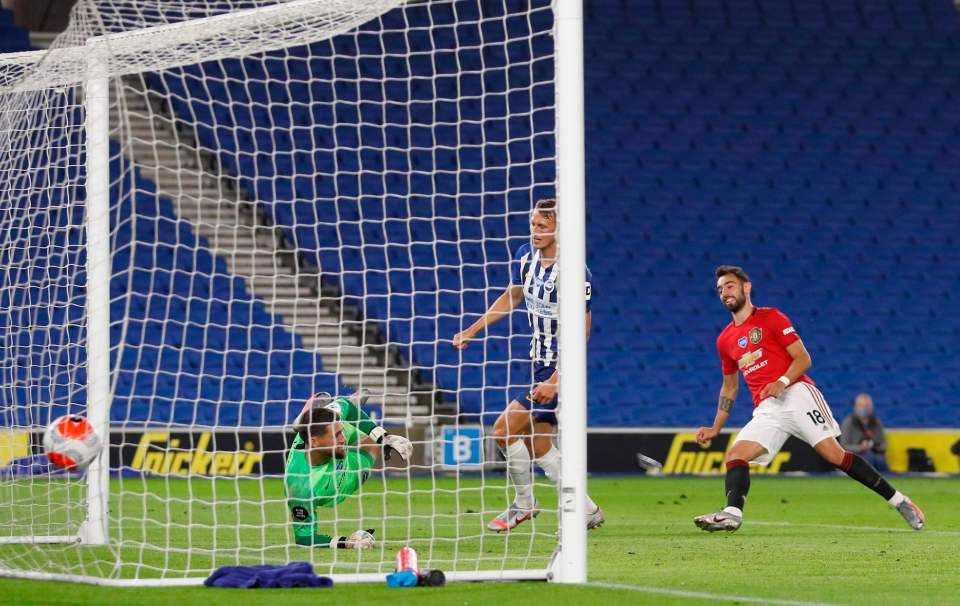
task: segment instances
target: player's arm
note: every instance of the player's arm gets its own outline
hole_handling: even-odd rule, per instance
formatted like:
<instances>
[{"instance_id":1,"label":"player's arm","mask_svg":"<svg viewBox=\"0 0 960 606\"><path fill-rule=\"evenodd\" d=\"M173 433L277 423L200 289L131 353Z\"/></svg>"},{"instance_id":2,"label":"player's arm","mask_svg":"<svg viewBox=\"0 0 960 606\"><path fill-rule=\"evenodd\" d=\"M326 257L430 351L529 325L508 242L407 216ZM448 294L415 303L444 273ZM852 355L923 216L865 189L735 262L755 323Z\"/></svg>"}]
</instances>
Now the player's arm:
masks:
<instances>
[{"instance_id":1,"label":"player's arm","mask_svg":"<svg viewBox=\"0 0 960 606\"><path fill-rule=\"evenodd\" d=\"M316 524L300 524L294 526L295 540L297 545L308 547L348 549L365 549L372 548L375 543L372 529L356 531L349 536L331 537L333 536L317 533L315 528Z\"/></svg>"},{"instance_id":2,"label":"player's arm","mask_svg":"<svg viewBox=\"0 0 960 606\"><path fill-rule=\"evenodd\" d=\"M483 315L465 330L458 333L452 339L453 347L460 349L466 348L469 341L486 328L508 315L516 308L522 298L522 286L516 284L507 287L501 295L494 301Z\"/></svg>"},{"instance_id":3,"label":"player's arm","mask_svg":"<svg viewBox=\"0 0 960 606\"><path fill-rule=\"evenodd\" d=\"M717 410L714 422L711 427L702 427L698 430L696 438L700 445L704 446L718 434L726 424L737 397L739 388L739 383L737 371L732 373L723 375L723 382L719 393Z\"/></svg>"},{"instance_id":4,"label":"player's arm","mask_svg":"<svg viewBox=\"0 0 960 606\"><path fill-rule=\"evenodd\" d=\"M359 392L350 398L340 398L336 401L340 408L341 421L354 425L359 431L368 436L378 445L382 447L385 459L389 459L391 452L396 452L404 461L409 460L413 449L412 443L405 437L391 434L384 428L378 425L363 411L361 406L367 397L365 393ZM360 446L366 449L369 444L365 445Z\"/></svg>"},{"instance_id":5,"label":"player's arm","mask_svg":"<svg viewBox=\"0 0 960 606\"><path fill-rule=\"evenodd\" d=\"M548 403L555 397L558 389L559 371L555 370L547 380L537 385L531 393L530 397L533 401L541 403ZM589 342L592 320L592 311L588 311L586 315L586 337Z\"/></svg>"},{"instance_id":6,"label":"player's arm","mask_svg":"<svg viewBox=\"0 0 960 606\"><path fill-rule=\"evenodd\" d=\"M764 386L759 395L760 400L770 397L778 397L791 385L800 377L804 375L812 366L812 360L802 341L798 339L786 347L786 350L792 359L791 363L785 373L778 379Z\"/></svg>"}]
</instances>

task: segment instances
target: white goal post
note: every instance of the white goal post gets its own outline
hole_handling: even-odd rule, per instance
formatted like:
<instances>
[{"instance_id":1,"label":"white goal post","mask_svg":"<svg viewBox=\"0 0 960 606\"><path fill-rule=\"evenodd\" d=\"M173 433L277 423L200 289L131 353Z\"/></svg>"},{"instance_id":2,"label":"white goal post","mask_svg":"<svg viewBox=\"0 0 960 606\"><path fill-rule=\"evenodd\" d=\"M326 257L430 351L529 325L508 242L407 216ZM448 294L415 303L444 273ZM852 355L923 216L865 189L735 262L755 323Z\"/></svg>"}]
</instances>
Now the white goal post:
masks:
<instances>
[{"instance_id":1,"label":"white goal post","mask_svg":"<svg viewBox=\"0 0 960 606\"><path fill-rule=\"evenodd\" d=\"M49 50L0 55L0 254L12 267L0 274L0 297L10 305L0 325L0 468L0 575L124 586L198 585L217 566L308 560L337 582L382 582L399 547L409 544L451 581L520 580L586 583L586 391L584 126L582 0L230 0L218 3L194 1L80 0L69 28ZM517 388L529 383L524 320L518 315L451 365L448 353L428 353L450 344L449 284L461 285L459 315L474 314L505 286L531 203L547 191L558 197L560 401L558 442L563 459L558 494L541 478L534 484L545 511L530 527L505 537L484 532L483 525L513 498L509 480L488 465L456 467L429 454L444 425L453 429L487 423ZM368 554L306 549L291 544L282 475L266 471L266 457L283 460L293 414L318 386L323 391L370 388L378 420L413 439L420 458L406 466L384 461L355 495L330 509L330 527L339 535L369 525L377 528L378 547ZM63 411L85 414L108 445L81 477L44 467L37 435ZM460 247L459 278L451 282L440 252ZM298 124L294 113L334 123ZM331 216L310 208L313 203L336 209ZM505 378L482 369L500 364ZM444 73L449 62L463 67L460 73ZM479 238L463 231L479 224ZM481 289L468 276L484 276ZM461 252L479 250L479 261Z\"/></svg>"}]
</instances>

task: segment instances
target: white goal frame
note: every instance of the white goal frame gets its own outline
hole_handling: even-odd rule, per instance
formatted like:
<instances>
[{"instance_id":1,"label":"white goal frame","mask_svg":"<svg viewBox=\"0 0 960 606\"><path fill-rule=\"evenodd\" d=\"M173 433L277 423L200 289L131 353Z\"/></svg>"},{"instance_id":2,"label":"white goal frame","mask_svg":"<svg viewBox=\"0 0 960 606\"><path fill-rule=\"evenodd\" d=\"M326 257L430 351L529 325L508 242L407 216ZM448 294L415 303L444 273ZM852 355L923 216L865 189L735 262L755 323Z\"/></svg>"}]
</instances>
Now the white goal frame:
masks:
<instances>
[{"instance_id":1,"label":"white goal frame","mask_svg":"<svg viewBox=\"0 0 960 606\"><path fill-rule=\"evenodd\" d=\"M0 55L0 64L22 64L24 77L12 87L17 91L83 83L87 170L85 227L87 236L87 416L106 445L87 472L87 515L76 536L25 536L0 538L0 543L56 543L109 544L109 451L111 391L110 376L110 282L111 274L109 174L109 107L110 77L137 72L129 61L142 49L159 44L187 51L188 63L241 55L246 49L244 44L212 54L190 47L190 32L203 29L211 22L231 22L231 32L243 27L254 29L253 12L268 13L270 22L291 23L306 17L318 18L323 0L297 0L275 6L117 34L91 37L84 46ZM453 572L446 576L451 581L546 580L561 583L587 582L587 545L585 524L586 474L586 374L585 227L583 19L582 0L553 0L554 20L557 170L559 267L565 279L559 282L559 345L561 377L559 388L559 442L563 454L559 503L560 519L559 543L549 569ZM73 581L109 586L186 586L202 584L204 578L116 579L0 568L0 577ZM330 574L335 582L382 582L384 575L377 573ZM249 39L273 50L304 42L293 40L271 40L252 30ZM378 0L380 5L391 7L404 4L406 0ZM171 65L153 63L138 71L162 69ZM328 0L325 4L350 4L357 0ZM347 31L357 24L349 20L337 31ZM128 62L113 63L118 50Z\"/></svg>"}]
</instances>

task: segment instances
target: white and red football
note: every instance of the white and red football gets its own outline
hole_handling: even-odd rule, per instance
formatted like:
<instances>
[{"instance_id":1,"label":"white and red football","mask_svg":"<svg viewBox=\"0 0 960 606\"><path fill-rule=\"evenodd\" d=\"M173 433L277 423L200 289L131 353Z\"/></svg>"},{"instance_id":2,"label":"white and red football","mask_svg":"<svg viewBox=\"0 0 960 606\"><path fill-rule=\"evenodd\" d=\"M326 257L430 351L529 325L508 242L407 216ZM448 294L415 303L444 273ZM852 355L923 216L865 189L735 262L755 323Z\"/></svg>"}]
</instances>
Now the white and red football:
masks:
<instances>
[{"instance_id":1,"label":"white and red football","mask_svg":"<svg viewBox=\"0 0 960 606\"><path fill-rule=\"evenodd\" d=\"M84 469L94 460L100 451L102 444L91 423L84 417L77 415L64 415L54 420L48 427L43 436L43 443L48 459L58 467L70 470Z\"/></svg>"}]
</instances>

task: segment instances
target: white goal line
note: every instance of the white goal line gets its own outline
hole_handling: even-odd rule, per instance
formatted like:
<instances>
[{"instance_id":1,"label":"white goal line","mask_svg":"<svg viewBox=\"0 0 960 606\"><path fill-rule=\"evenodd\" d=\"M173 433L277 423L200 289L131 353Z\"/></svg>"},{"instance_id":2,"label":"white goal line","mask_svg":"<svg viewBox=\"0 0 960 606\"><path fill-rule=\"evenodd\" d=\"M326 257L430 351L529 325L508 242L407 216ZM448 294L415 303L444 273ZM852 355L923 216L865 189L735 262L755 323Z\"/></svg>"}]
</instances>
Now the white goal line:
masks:
<instances>
[{"instance_id":1,"label":"white goal line","mask_svg":"<svg viewBox=\"0 0 960 606\"><path fill-rule=\"evenodd\" d=\"M0 577L19 578L33 580L75 582L101 586L120 587L178 587L203 585L205 577L116 579L79 575L46 573L31 571L18 571L0 568ZM446 582L513 581L546 581L552 578L550 571L545 569L532 570L468 571L445 572ZM321 575L332 579L335 584L372 583L385 583L387 573L336 573Z\"/></svg>"}]
</instances>

